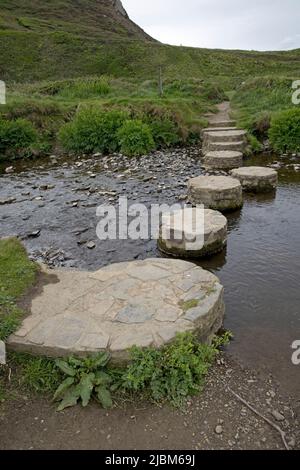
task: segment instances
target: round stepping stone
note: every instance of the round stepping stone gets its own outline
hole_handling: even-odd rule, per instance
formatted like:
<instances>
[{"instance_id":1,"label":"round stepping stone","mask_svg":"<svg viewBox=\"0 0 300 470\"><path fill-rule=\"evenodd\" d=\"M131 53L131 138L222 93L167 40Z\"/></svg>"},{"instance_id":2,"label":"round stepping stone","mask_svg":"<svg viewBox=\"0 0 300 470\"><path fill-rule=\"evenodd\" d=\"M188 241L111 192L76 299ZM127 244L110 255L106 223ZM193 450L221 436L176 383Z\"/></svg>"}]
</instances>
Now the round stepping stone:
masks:
<instances>
[{"instance_id":1,"label":"round stepping stone","mask_svg":"<svg viewBox=\"0 0 300 470\"><path fill-rule=\"evenodd\" d=\"M204 141L213 142L240 142L244 140L246 136L246 131L242 130L224 130L222 131L213 131L205 132L204 137Z\"/></svg>"},{"instance_id":2,"label":"round stepping stone","mask_svg":"<svg viewBox=\"0 0 300 470\"><path fill-rule=\"evenodd\" d=\"M76 271L50 270L52 282L44 286L42 291L32 299L31 314L23 322L21 328L7 340L8 349L50 356L87 355L108 350L116 363L130 360L129 349L134 345L144 348L152 346L158 348L172 341L179 332L196 331L202 342L209 342L222 325L224 316L223 288L216 276L191 263L180 260L162 259L150 259L143 261L136 261L111 265L93 273ZM57 282L53 284L53 275L57 276Z\"/></svg>"},{"instance_id":3,"label":"round stepping stone","mask_svg":"<svg viewBox=\"0 0 300 470\"><path fill-rule=\"evenodd\" d=\"M242 186L238 180L227 176L199 176L188 181L188 196L189 200L193 205L204 204L205 207L223 212L236 210L241 208L243 204Z\"/></svg>"},{"instance_id":4,"label":"round stepping stone","mask_svg":"<svg viewBox=\"0 0 300 470\"><path fill-rule=\"evenodd\" d=\"M214 169L229 170L240 167L243 163L243 155L241 152L229 151L216 151L214 152L209 152L205 155L204 162L204 167L207 169Z\"/></svg>"},{"instance_id":5,"label":"round stepping stone","mask_svg":"<svg viewBox=\"0 0 300 470\"><path fill-rule=\"evenodd\" d=\"M217 127L226 127L224 128L232 127L236 125L236 121L232 120L212 120L209 122L209 126L214 128Z\"/></svg>"},{"instance_id":6,"label":"round stepping stone","mask_svg":"<svg viewBox=\"0 0 300 470\"><path fill-rule=\"evenodd\" d=\"M258 192L267 192L274 191L278 184L278 173L274 169L263 167L243 167L232 170L231 175L235 178L240 181L241 184L244 191L260 193Z\"/></svg>"},{"instance_id":7,"label":"round stepping stone","mask_svg":"<svg viewBox=\"0 0 300 470\"><path fill-rule=\"evenodd\" d=\"M203 150L204 154L205 154L211 151L233 151L242 152L244 153L246 146L246 145L245 141L230 142L224 141L226 142L218 142L208 141L203 144Z\"/></svg>"},{"instance_id":8,"label":"round stepping stone","mask_svg":"<svg viewBox=\"0 0 300 470\"><path fill-rule=\"evenodd\" d=\"M208 209L186 208L172 213L163 215L158 244L160 250L166 254L182 258L190 258L194 259L208 256L222 251L226 245L227 241L227 219L219 212Z\"/></svg>"}]
</instances>

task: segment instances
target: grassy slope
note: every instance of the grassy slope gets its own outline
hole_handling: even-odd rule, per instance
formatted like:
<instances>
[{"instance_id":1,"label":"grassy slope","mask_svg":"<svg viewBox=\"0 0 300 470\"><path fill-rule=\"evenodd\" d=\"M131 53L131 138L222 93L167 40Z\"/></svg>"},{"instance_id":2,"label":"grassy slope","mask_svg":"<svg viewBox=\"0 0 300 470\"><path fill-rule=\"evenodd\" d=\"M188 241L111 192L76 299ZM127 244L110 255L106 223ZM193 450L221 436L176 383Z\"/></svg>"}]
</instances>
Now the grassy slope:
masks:
<instances>
[{"instance_id":1,"label":"grassy slope","mask_svg":"<svg viewBox=\"0 0 300 470\"><path fill-rule=\"evenodd\" d=\"M211 109L215 100L208 96L204 88L215 86L227 91L236 90L233 103L238 120L250 129L259 112L268 111L289 105L289 86L281 87L279 91L270 92L270 87L265 87L264 76L281 81L281 77L296 78L300 76L300 50L280 52L230 51L167 46L153 40L131 21L115 11L109 0L52 0L48 2L39 0L0 0L0 78L8 82L8 106L1 106L1 114L9 118L28 117L43 134L42 140L53 141L58 128L74 114L79 103L93 103L108 107L116 105L141 107L150 105L170 109L181 117L184 127L202 127L201 115ZM111 77L111 92L106 96L95 95L84 99L79 96L65 96L59 93L45 93L39 83L47 80L46 88L54 86L50 81L105 75ZM162 65L165 84L165 96L161 100L157 94L157 77L159 65ZM261 77L255 85L248 82L249 77Z\"/></svg>"},{"instance_id":2,"label":"grassy slope","mask_svg":"<svg viewBox=\"0 0 300 470\"><path fill-rule=\"evenodd\" d=\"M300 51L264 53L255 52L212 50L161 45L153 40L131 21L115 11L109 0L52 0L48 2L39 0L0 0L0 77L9 82L21 82L76 77L97 74L110 74L114 76L150 80L156 78L158 65L164 65L164 73L167 78L185 78L198 77L222 80L226 88L233 81L237 83L251 75L282 74L300 74Z\"/></svg>"},{"instance_id":3,"label":"grassy slope","mask_svg":"<svg viewBox=\"0 0 300 470\"><path fill-rule=\"evenodd\" d=\"M34 283L38 269L36 265L28 259L25 249L17 239L11 238L9 239L0 239L0 339L4 340L18 327L23 312L17 307L16 302L26 291Z\"/></svg>"},{"instance_id":4,"label":"grassy slope","mask_svg":"<svg viewBox=\"0 0 300 470\"><path fill-rule=\"evenodd\" d=\"M250 133L254 134L258 137L267 137L267 133L272 115L280 111L295 107L292 103L292 82L297 79L297 74L293 77L288 78L276 77L267 77L251 78L239 86L234 93L232 99L232 103L234 110L234 117L237 119L240 126L249 130Z\"/></svg>"}]
</instances>

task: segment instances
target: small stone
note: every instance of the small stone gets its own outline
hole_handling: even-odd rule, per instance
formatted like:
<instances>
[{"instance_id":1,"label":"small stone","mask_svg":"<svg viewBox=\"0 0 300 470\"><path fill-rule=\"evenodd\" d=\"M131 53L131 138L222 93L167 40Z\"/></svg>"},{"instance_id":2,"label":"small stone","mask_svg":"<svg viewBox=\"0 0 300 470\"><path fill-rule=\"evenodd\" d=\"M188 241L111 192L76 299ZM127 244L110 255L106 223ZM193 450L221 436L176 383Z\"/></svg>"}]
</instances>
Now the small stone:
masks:
<instances>
[{"instance_id":1,"label":"small stone","mask_svg":"<svg viewBox=\"0 0 300 470\"><path fill-rule=\"evenodd\" d=\"M293 437L292 436L288 442L288 446L291 448L294 448L296 444L295 438Z\"/></svg>"},{"instance_id":2,"label":"small stone","mask_svg":"<svg viewBox=\"0 0 300 470\"><path fill-rule=\"evenodd\" d=\"M28 238L36 238L40 236L41 230L37 230L35 231L34 231L28 235Z\"/></svg>"},{"instance_id":3,"label":"small stone","mask_svg":"<svg viewBox=\"0 0 300 470\"><path fill-rule=\"evenodd\" d=\"M223 433L223 426L221 425L217 425L215 429L215 433L218 435L224 434Z\"/></svg>"},{"instance_id":4,"label":"small stone","mask_svg":"<svg viewBox=\"0 0 300 470\"><path fill-rule=\"evenodd\" d=\"M285 417L277 410L273 410L272 412L272 416L274 417L276 421L281 422L285 420Z\"/></svg>"},{"instance_id":5,"label":"small stone","mask_svg":"<svg viewBox=\"0 0 300 470\"><path fill-rule=\"evenodd\" d=\"M4 199L0 199L0 205L5 205L14 203L16 200L16 198L12 197Z\"/></svg>"},{"instance_id":6,"label":"small stone","mask_svg":"<svg viewBox=\"0 0 300 470\"><path fill-rule=\"evenodd\" d=\"M86 246L87 248L91 250L95 248L96 246L96 244L92 241L91 241L87 243Z\"/></svg>"},{"instance_id":7,"label":"small stone","mask_svg":"<svg viewBox=\"0 0 300 470\"><path fill-rule=\"evenodd\" d=\"M5 173L8 174L10 174L14 172L14 167L13 166L9 166L11 167L7 167L5 170Z\"/></svg>"}]
</instances>

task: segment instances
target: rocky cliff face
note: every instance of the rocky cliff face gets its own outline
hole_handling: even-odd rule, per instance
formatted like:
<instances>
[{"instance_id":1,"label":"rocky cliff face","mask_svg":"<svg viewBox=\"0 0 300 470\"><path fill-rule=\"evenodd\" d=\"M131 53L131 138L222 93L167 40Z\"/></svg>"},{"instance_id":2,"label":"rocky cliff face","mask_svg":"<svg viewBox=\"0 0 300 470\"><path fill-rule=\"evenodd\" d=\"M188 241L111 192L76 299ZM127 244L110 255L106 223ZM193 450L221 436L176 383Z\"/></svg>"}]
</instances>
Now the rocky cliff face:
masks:
<instances>
[{"instance_id":1,"label":"rocky cliff face","mask_svg":"<svg viewBox=\"0 0 300 470\"><path fill-rule=\"evenodd\" d=\"M128 18L128 15L124 7L123 6L122 2L119 0L111 0L113 4L113 5L117 12L121 13L124 17Z\"/></svg>"}]
</instances>

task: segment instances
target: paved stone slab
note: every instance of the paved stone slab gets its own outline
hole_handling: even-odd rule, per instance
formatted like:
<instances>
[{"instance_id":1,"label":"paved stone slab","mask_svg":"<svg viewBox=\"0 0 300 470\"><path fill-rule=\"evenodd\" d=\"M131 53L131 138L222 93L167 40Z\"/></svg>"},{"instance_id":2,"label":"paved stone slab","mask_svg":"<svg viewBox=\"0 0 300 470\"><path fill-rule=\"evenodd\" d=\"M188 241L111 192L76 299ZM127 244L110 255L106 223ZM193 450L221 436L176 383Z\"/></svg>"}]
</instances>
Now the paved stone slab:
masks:
<instances>
[{"instance_id":1,"label":"paved stone slab","mask_svg":"<svg viewBox=\"0 0 300 470\"><path fill-rule=\"evenodd\" d=\"M223 212L235 210L241 208L243 204L242 186L238 180L227 176L201 176L196 178L192 178L188 183L188 196L189 200L193 205L204 204L205 207Z\"/></svg>"},{"instance_id":2,"label":"paved stone slab","mask_svg":"<svg viewBox=\"0 0 300 470\"><path fill-rule=\"evenodd\" d=\"M8 339L7 346L14 350L52 356L84 355L108 350L115 361L125 361L129 359L128 348L134 345L142 347L154 346L159 347L175 338L176 334L183 331L197 331L202 341L209 341L221 326L224 314L223 289L216 276L191 263L180 260L160 259L153 259L111 265L94 273L58 270L50 273L56 275L57 282L44 286L42 293L33 299L30 314L23 322L18 331ZM197 309L188 315L190 305Z\"/></svg>"},{"instance_id":3,"label":"paved stone slab","mask_svg":"<svg viewBox=\"0 0 300 470\"><path fill-rule=\"evenodd\" d=\"M163 215L158 244L161 251L167 254L183 258L189 258L194 259L208 256L223 250L227 241L227 219L219 212L208 209L187 208Z\"/></svg>"},{"instance_id":4,"label":"paved stone slab","mask_svg":"<svg viewBox=\"0 0 300 470\"><path fill-rule=\"evenodd\" d=\"M209 152L205 155L204 160L204 167L207 169L213 169L230 170L236 168L240 168L243 163L243 155L241 152L229 151L217 151L213 152Z\"/></svg>"},{"instance_id":5,"label":"paved stone slab","mask_svg":"<svg viewBox=\"0 0 300 470\"><path fill-rule=\"evenodd\" d=\"M278 184L278 173L274 169L263 167L244 167L235 169L231 172L231 176L239 180L242 186L244 191L260 193L258 192L265 192L274 191Z\"/></svg>"}]
</instances>

